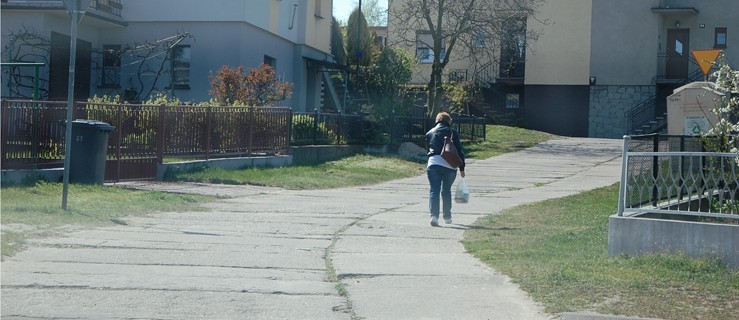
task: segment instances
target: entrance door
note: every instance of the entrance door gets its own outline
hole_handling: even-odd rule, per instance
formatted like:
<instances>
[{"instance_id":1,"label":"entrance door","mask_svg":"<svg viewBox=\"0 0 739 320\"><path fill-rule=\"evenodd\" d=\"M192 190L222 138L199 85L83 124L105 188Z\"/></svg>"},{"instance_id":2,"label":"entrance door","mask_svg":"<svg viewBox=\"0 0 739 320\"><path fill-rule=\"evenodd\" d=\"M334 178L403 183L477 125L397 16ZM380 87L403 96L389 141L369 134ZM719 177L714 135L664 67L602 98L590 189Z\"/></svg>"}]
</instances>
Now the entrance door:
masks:
<instances>
[{"instance_id":1,"label":"entrance door","mask_svg":"<svg viewBox=\"0 0 739 320\"><path fill-rule=\"evenodd\" d=\"M669 29L667 33L667 56L666 79L688 79L688 71L690 51L690 47L689 43L690 37L690 29Z\"/></svg>"}]
</instances>

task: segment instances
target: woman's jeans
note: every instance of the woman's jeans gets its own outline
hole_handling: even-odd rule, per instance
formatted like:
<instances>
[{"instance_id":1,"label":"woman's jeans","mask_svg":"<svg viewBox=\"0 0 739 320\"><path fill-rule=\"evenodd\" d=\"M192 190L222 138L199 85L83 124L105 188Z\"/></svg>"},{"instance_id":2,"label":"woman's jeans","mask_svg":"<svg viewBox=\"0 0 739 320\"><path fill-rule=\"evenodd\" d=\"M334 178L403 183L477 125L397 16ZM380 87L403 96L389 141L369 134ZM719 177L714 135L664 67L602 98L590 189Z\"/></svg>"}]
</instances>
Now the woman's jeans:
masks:
<instances>
[{"instance_id":1,"label":"woman's jeans","mask_svg":"<svg viewBox=\"0 0 739 320\"><path fill-rule=\"evenodd\" d=\"M452 205L451 188L457 174L457 170L448 168L438 165L433 165L427 168L427 174L430 185L429 208L431 217L439 218L440 206L440 196L443 203L443 219L451 219L451 211Z\"/></svg>"}]
</instances>

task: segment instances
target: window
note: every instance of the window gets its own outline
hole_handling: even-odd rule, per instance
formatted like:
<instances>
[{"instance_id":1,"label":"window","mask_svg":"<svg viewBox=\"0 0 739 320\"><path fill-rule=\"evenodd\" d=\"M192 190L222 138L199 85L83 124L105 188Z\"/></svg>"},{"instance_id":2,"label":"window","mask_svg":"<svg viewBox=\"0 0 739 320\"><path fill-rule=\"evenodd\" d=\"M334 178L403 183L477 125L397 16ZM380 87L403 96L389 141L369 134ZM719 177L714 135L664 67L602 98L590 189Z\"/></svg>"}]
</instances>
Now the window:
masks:
<instances>
[{"instance_id":1,"label":"window","mask_svg":"<svg viewBox=\"0 0 739 320\"><path fill-rule=\"evenodd\" d=\"M270 66L271 67L276 70L276 59L270 56L266 55L264 55L264 61L263 63Z\"/></svg>"},{"instance_id":2,"label":"window","mask_svg":"<svg viewBox=\"0 0 739 320\"><path fill-rule=\"evenodd\" d=\"M435 53L432 48L433 46L433 39L431 33L427 31L417 31L416 38L416 58L419 63L433 63L435 57ZM441 52L439 58L443 60L445 57L445 49L442 44Z\"/></svg>"},{"instance_id":3,"label":"window","mask_svg":"<svg viewBox=\"0 0 739 320\"><path fill-rule=\"evenodd\" d=\"M517 109L519 108L520 98L519 94L515 93L508 93L510 94L506 94L506 108L509 109Z\"/></svg>"},{"instance_id":4,"label":"window","mask_svg":"<svg viewBox=\"0 0 739 320\"><path fill-rule=\"evenodd\" d=\"M173 48L171 53L172 73L172 89L190 89L190 74L191 52L191 47L188 45L178 45Z\"/></svg>"},{"instance_id":5,"label":"window","mask_svg":"<svg viewBox=\"0 0 739 320\"><path fill-rule=\"evenodd\" d=\"M102 67L101 82L100 86L104 88L119 88L119 77L121 62L121 45L103 45L102 62Z\"/></svg>"},{"instance_id":6,"label":"window","mask_svg":"<svg viewBox=\"0 0 739 320\"><path fill-rule=\"evenodd\" d=\"M432 63L434 58L434 56L433 51L429 48L417 48L416 54L417 58L420 63Z\"/></svg>"},{"instance_id":7,"label":"window","mask_svg":"<svg viewBox=\"0 0 739 320\"><path fill-rule=\"evenodd\" d=\"M381 48L385 48L387 45L387 40L385 36L381 35L377 35L374 39L375 40L375 44L379 46Z\"/></svg>"},{"instance_id":8,"label":"window","mask_svg":"<svg viewBox=\"0 0 739 320\"><path fill-rule=\"evenodd\" d=\"M474 47L477 48L485 48L486 46L486 41L487 35L484 31L479 31L475 33L474 42Z\"/></svg>"},{"instance_id":9,"label":"window","mask_svg":"<svg viewBox=\"0 0 739 320\"><path fill-rule=\"evenodd\" d=\"M500 67L500 77L505 78L523 78L525 74L526 40L526 17L513 17L504 26L501 42Z\"/></svg>"},{"instance_id":10,"label":"window","mask_svg":"<svg viewBox=\"0 0 739 320\"><path fill-rule=\"evenodd\" d=\"M315 0L315 14L314 12L315 17L322 19L325 17L323 17L322 6L322 2L325 0Z\"/></svg>"},{"instance_id":11,"label":"window","mask_svg":"<svg viewBox=\"0 0 739 320\"><path fill-rule=\"evenodd\" d=\"M727 44L727 28L725 27L719 27L715 28L715 39L714 48L726 48Z\"/></svg>"}]
</instances>

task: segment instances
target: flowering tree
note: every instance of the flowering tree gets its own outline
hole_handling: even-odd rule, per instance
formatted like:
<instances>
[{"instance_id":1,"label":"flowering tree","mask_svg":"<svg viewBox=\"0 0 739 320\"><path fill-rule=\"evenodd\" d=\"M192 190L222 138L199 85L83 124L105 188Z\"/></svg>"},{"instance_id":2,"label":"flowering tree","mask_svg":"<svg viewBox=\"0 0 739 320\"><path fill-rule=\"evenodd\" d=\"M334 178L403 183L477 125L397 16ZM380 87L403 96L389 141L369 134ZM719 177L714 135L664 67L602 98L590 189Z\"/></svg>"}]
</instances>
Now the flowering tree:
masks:
<instances>
[{"instance_id":1,"label":"flowering tree","mask_svg":"<svg viewBox=\"0 0 739 320\"><path fill-rule=\"evenodd\" d=\"M739 71L733 70L726 64L722 64L718 70L712 75L716 78L715 82L717 89L724 93L724 95L716 108L711 111L718 116L718 122L712 125L712 127L706 135L721 138L720 145L713 146L716 151L723 152L730 152L739 153L739 151L736 147L739 137Z\"/></svg>"},{"instance_id":2,"label":"flowering tree","mask_svg":"<svg viewBox=\"0 0 739 320\"><path fill-rule=\"evenodd\" d=\"M716 108L710 110L718 116L718 120L707 133L703 134L703 140L708 149L715 152L734 153L739 154L737 147L739 143L739 71L733 70L726 64L721 64L718 71L714 72L715 82L715 88L724 94L718 102ZM737 178L732 167L739 165L739 156L733 162L713 161L704 168L716 176L727 190L737 190ZM712 207L719 212L739 214L739 195L735 194L723 200L710 203Z\"/></svg>"},{"instance_id":3,"label":"flowering tree","mask_svg":"<svg viewBox=\"0 0 739 320\"><path fill-rule=\"evenodd\" d=\"M216 75L211 76L211 88L210 93L214 96L217 103L228 105L269 106L273 105L278 102L292 97L293 84L288 82L282 82L277 79L275 70L269 65L264 64L257 68L250 68L248 74L241 65L237 68L232 68L228 66L223 66Z\"/></svg>"}]
</instances>

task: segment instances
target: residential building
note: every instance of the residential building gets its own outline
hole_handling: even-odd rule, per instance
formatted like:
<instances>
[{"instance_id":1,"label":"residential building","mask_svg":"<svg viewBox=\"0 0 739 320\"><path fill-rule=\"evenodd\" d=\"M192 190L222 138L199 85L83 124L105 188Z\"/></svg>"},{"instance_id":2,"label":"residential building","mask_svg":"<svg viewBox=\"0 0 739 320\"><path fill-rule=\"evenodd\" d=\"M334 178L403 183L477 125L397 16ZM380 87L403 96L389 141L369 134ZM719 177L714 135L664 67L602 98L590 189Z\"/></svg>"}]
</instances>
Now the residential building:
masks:
<instances>
[{"instance_id":1,"label":"residential building","mask_svg":"<svg viewBox=\"0 0 739 320\"><path fill-rule=\"evenodd\" d=\"M499 46L492 71L478 69L487 61L458 61L446 68L448 79L481 79L488 107L477 105L480 113L514 114L525 127L562 135L619 138L626 134L651 132L664 127L665 99L677 87L704 77L690 51L702 49L721 49L724 61L735 69L739 67L739 2L732 0L699 1L695 0L546 0L531 13L524 13L521 24L509 24L511 28L499 42L482 44ZM428 75L427 51L415 49L419 63L414 80L419 85L425 84L424 74ZM517 25L527 32L539 32L536 41L516 35ZM389 43L393 43L393 30L404 21L393 21L391 12L389 22ZM397 4L406 0L392 0L389 9L394 10ZM526 59L514 59L519 54ZM417 31L421 38L424 30Z\"/></svg>"},{"instance_id":2,"label":"residential building","mask_svg":"<svg viewBox=\"0 0 739 320\"><path fill-rule=\"evenodd\" d=\"M92 0L90 8L79 23L75 99L84 99L92 95L120 95L132 100L143 100L159 92L192 102L209 101L210 79L222 66L256 68L264 63L273 66L280 80L294 83L293 97L282 102L299 112L321 107L321 66L334 60L330 53L330 29L333 0L216 0L206 1L184 0ZM2 0L2 62L43 62L48 65L41 74L44 97L51 100L65 100L68 73L70 18L63 6L63 1ZM29 70L12 68L14 74L26 77L3 76L2 96L7 97L30 96L28 89ZM22 32L42 39L31 46L18 38Z\"/></svg>"}]
</instances>

